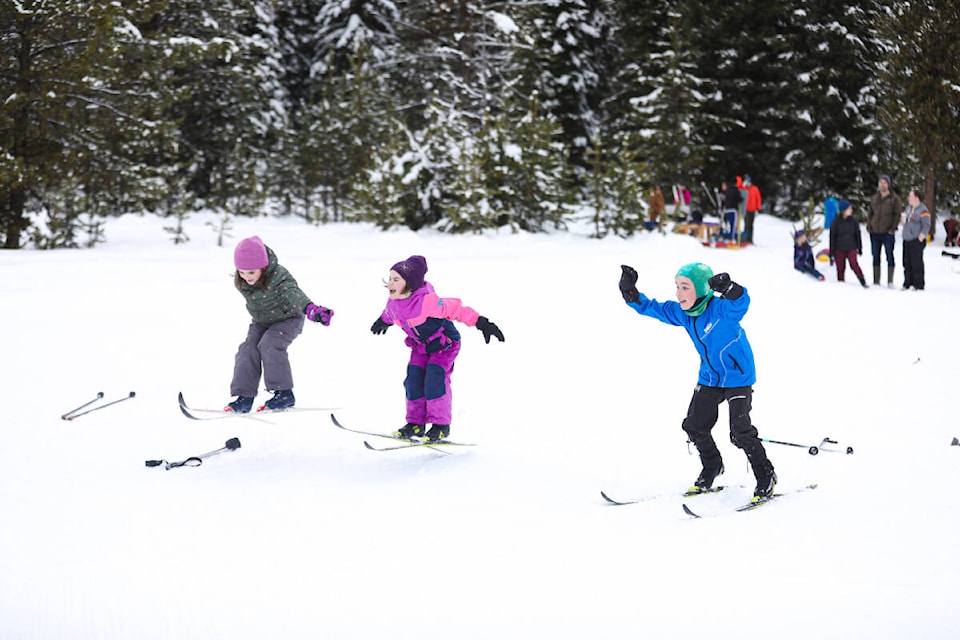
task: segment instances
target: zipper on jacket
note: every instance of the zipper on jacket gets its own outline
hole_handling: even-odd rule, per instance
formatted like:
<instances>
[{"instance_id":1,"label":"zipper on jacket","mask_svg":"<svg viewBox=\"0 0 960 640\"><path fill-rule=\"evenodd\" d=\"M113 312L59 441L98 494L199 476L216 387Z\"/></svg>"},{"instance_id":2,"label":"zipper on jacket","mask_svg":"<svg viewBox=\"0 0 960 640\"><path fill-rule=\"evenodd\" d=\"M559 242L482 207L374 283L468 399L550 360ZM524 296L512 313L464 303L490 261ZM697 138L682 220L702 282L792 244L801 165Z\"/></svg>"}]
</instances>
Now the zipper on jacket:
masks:
<instances>
[{"instance_id":1,"label":"zipper on jacket","mask_svg":"<svg viewBox=\"0 0 960 640\"><path fill-rule=\"evenodd\" d=\"M720 374L710 361L708 350L704 341L700 338L698 329L697 328L697 321L702 316L696 316L693 321L694 334L697 340L703 348L704 360L710 370L714 372L718 385L721 378Z\"/></svg>"}]
</instances>

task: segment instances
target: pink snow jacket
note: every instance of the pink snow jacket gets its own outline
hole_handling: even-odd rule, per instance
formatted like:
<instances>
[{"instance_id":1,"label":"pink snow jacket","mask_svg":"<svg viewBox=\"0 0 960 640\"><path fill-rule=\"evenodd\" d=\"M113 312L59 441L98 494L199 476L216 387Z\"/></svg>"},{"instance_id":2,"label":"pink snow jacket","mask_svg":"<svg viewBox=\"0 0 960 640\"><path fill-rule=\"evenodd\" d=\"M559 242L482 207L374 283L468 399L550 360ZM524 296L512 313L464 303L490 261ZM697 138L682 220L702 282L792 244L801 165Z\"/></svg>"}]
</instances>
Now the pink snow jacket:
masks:
<instances>
[{"instance_id":1,"label":"pink snow jacket","mask_svg":"<svg viewBox=\"0 0 960 640\"><path fill-rule=\"evenodd\" d=\"M460 335L452 321L456 321L475 327L480 314L473 309L463 305L460 299L438 297L429 281L425 283L408 298L395 300L389 299L380 319L385 323L399 325L408 336L405 342L407 346L426 352L426 344L439 340L442 348L460 340Z\"/></svg>"}]
</instances>

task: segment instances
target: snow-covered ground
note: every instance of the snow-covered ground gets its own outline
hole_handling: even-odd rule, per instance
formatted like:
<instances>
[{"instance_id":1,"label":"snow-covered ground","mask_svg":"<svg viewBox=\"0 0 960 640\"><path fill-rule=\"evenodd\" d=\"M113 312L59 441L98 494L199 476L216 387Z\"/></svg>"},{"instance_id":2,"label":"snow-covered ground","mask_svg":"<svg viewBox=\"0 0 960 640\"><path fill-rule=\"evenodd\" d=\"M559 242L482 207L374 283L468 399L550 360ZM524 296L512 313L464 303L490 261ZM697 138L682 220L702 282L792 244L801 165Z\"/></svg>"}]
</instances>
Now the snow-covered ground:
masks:
<instances>
[{"instance_id":1,"label":"snow-covered ground","mask_svg":"<svg viewBox=\"0 0 960 640\"><path fill-rule=\"evenodd\" d=\"M825 264L826 282L817 282L792 270L792 224L763 215L756 223L760 245L741 250L711 249L680 235L593 240L584 233L452 236L341 225L314 227L292 219L237 220L229 246L220 247L199 213L188 222L189 244L174 246L158 218L127 217L107 224L108 243L93 250L0 252L3 417L0 423L0 637L4 640L201 639L736 638L743 639L956 638L960 539L960 452L957 413L957 341L953 325L960 309L960 262L941 257L942 233L926 255L928 289L921 292L893 290L840 282ZM428 278L441 295L459 297L502 327L507 342L485 345L480 332L466 328L454 380L453 439L480 445L445 455L422 449L381 453L365 450L362 437L335 429L324 411L272 416L269 424L242 418L196 423L179 414L177 392L195 406L221 407L227 400L234 353L250 321L231 280L233 244L251 234L260 234L315 302L336 310L331 328L308 324L291 349L298 407L332 407L347 426L383 432L403 424L403 387L407 350L396 328L379 337L368 332L387 299L382 283L391 264L416 252L428 257ZM684 332L638 315L623 303L617 288L622 262L639 270L641 291L660 299L673 297L676 268L690 261L704 261L749 288L753 304L744 322L758 362L753 417L764 438L810 445L830 436L854 455L768 444L784 492L817 481L819 489L791 495L751 513L732 512L753 490L746 458L728 442L725 411L715 430L728 469L721 481L736 488L689 501L707 517L696 521L682 513L680 493L700 471L679 427L696 380L697 357ZM220 447L233 436L243 447L191 469L146 468L146 459L177 460ZM106 402L136 392L135 398L69 422L59 417L102 391ZM621 497L661 496L625 507L604 506L599 490Z\"/></svg>"}]
</instances>

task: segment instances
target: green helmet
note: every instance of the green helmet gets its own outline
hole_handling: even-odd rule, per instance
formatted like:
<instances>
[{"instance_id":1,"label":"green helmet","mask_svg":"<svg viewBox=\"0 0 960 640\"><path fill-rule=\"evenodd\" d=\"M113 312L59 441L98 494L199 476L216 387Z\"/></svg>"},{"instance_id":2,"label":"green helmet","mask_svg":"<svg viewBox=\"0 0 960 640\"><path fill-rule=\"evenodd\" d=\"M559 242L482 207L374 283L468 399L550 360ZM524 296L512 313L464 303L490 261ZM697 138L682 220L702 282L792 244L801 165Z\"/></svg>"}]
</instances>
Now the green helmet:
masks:
<instances>
[{"instance_id":1,"label":"green helmet","mask_svg":"<svg viewBox=\"0 0 960 640\"><path fill-rule=\"evenodd\" d=\"M691 316L698 316L703 313L713 296L708 281L714 274L711 268L707 265L703 263L690 263L681 267L678 271L675 277L682 276L689 278L694 286L698 302L691 308L684 312Z\"/></svg>"}]
</instances>

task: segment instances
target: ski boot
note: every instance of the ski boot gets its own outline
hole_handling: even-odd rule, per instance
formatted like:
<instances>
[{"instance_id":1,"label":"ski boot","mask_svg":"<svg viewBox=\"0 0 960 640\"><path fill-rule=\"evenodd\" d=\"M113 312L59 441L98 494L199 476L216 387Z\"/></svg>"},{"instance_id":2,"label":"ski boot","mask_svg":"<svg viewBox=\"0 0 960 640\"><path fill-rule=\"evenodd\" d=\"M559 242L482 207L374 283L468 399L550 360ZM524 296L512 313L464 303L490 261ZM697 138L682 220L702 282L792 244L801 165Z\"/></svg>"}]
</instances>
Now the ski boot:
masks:
<instances>
[{"instance_id":1,"label":"ski boot","mask_svg":"<svg viewBox=\"0 0 960 640\"><path fill-rule=\"evenodd\" d=\"M763 469L756 472L757 484L752 502L758 502L770 499L774 495L774 491L777 481L777 477L772 465L767 464Z\"/></svg>"},{"instance_id":2,"label":"ski boot","mask_svg":"<svg viewBox=\"0 0 960 640\"><path fill-rule=\"evenodd\" d=\"M433 424L424 437L431 442L436 442L444 439L448 437L450 430L450 424Z\"/></svg>"},{"instance_id":3,"label":"ski boot","mask_svg":"<svg viewBox=\"0 0 960 640\"><path fill-rule=\"evenodd\" d=\"M716 462L712 464L705 464L700 474L692 487L687 490L687 495L694 495L709 492L713 489L713 484L715 479L724 472L724 467L721 459L717 458Z\"/></svg>"},{"instance_id":4,"label":"ski boot","mask_svg":"<svg viewBox=\"0 0 960 640\"><path fill-rule=\"evenodd\" d=\"M238 396L235 400L227 404L224 408L224 412L247 413L251 411L254 399L253 397Z\"/></svg>"},{"instance_id":5,"label":"ski boot","mask_svg":"<svg viewBox=\"0 0 960 640\"><path fill-rule=\"evenodd\" d=\"M259 408L258 411L278 411L288 409L294 407L295 403L295 398L292 390L283 390L281 391L275 391L273 398L266 401L264 405Z\"/></svg>"},{"instance_id":6,"label":"ski boot","mask_svg":"<svg viewBox=\"0 0 960 640\"><path fill-rule=\"evenodd\" d=\"M403 439L413 439L411 438L422 436L424 432L424 425L420 424L408 423L395 432L396 436Z\"/></svg>"}]
</instances>

